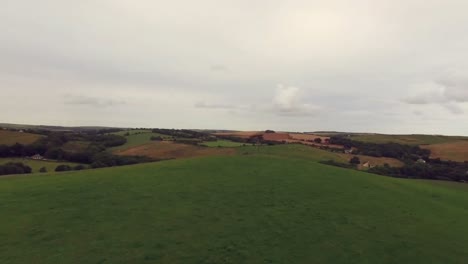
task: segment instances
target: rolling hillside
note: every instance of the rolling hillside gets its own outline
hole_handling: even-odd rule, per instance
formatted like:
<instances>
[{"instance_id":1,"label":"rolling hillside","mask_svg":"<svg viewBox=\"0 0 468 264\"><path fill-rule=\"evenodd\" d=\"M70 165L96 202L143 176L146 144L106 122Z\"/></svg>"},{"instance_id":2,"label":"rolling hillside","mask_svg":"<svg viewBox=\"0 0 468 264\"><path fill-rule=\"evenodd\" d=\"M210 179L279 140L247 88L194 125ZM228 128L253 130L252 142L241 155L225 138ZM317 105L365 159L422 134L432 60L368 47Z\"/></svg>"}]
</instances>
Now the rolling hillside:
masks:
<instances>
[{"instance_id":1,"label":"rolling hillside","mask_svg":"<svg viewBox=\"0 0 468 264\"><path fill-rule=\"evenodd\" d=\"M57 174L0 178L0 253L0 263L466 263L468 236L468 187L464 184L396 179L323 165L304 158L302 154L281 157L280 149L269 149L269 153L249 153L220 157L207 157Z\"/></svg>"},{"instance_id":2,"label":"rolling hillside","mask_svg":"<svg viewBox=\"0 0 468 264\"><path fill-rule=\"evenodd\" d=\"M439 158L443 160L450 160L454 161L463 162L468 161L468 141L456 141L452 142L422 146L422 147L431 150L431 158Z\"/></svg>"},{"instance_id":3,"label":"rolling hillside","mask_svg":"<svg viewBox=\"0 0 468 264\"><path fill-rule=\"evenodd\" d=\"M127 140L127 142L123 145L111 148L110 150L114 152L117 151L121 151L129 149L135 147L140 146L151 143L151 137L154 137L171 138L170 136L164 135L158 133L154 133L150 130L131 130L129 131L122 131L114 133L113 134L124 136Z\"/></svg>"},{"instance_id":4,"label":"rolling hillside","mask_svg":"<svg viewBox=\"0 0 468 264\"><path fill-rule=\"evenodd\" d=\"M13 145L16 143L25 144L25 145L33 143L42 137L43 136L35 134L18 132L16 131L0 130L0 145Z\"/></svg>"}]
</instances>

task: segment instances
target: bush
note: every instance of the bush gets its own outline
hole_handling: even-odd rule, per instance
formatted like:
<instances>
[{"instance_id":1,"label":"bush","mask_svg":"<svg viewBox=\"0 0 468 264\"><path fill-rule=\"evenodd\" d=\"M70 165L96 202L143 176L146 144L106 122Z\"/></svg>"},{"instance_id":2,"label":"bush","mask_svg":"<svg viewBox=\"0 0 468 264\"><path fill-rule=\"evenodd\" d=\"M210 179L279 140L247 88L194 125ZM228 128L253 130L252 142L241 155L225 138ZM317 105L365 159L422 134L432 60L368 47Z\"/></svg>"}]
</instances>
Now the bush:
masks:
<instances>
[{"instance_id":1,"label":"bush","mask_svg":"<svg viewBox=\"0 0 468 264\"><path fill-rule=\"evenodd\" d=\"M74 166L73 169L74 170L82 170L86 168L84 165L79 164L79 165Z\"/></svg>"},{"instance_id":2,"label":"bush","mask_svg":"<svg viewBox=\"0 0 468 264\"><path fill-rule=\"evenodd\" d=\"M428 163L426 164L415 162L410 162L406 164L400 168L391 167L387 165L379 166L369 169L369 172L388 176L406 178L437 179L436 180L464 181L468 181L468 164L458 162L448 161L442 161L438 159L433 160L428 160Z\"/></svg>"},{"instance_id":3,"label":"bush","mask_svg":"<svg viewBox=\"0 0 468 264\"><path fill-rule=\"evenodd\" d=\"M349 163L352 164L353 164L357 165L361 163L359 157L355 156L354 157L350 159Z\"/></svg>"},{"instance_id":4,"label":"bush","mask_svg":"<svg viewBox=\"0 0 468 264\"><path fill-rule=\"evenodd\" d=\"M41 167L39 171L41 173L46 173L47 172L47 168L45 167Z\"/></svg>"},{"instance_id":5,"label":"bush","mask_svg":"<svg viewBox=\"0 0 468 264\"><path fill-rule=\"evenodd\" d=\"M67 165L58 165L55 170L57 172L65 171L69 171L72 170L71 166Z\"/></svg>"},{"instance_id":6,"label":"bush","mask_svg":"<svg viewBox=\"0 0 468 264\"><path fill-rule=\"evenodd\" d=\"M355 167L353 165L345 163L337 162L333 160L329 160L325 161L320 161L320 163L327 165L335 166L338 167L347 168L351 168L355 169Z\"/></svg>"},{"instance_id":7,"label":"bush","mask_svg":"<svg viewBox=\"0 0 468 264\"><path fill-rule=\"evenodd\" d=\"M153 160L147 157L135 156L123 156L113 155L109 153L103 152L97 154L93 156L92 161L93 161L91 165L92 168L98 168L107 167L118 166L135 164L145 162L153 161Z\"/></svg>"},{"instance_id":8,"label":"bush","mask_svg":"<svg viewBox=\"0 0 468 264\"><path fill-rule=\"evenodd\" d=\"M0 175L17 174L27 174L31 173L32 169L28 166L20 162L12 163L14 162L9 162L9 163L2 165L0 165Z\"/></svg>"}]
</instances>

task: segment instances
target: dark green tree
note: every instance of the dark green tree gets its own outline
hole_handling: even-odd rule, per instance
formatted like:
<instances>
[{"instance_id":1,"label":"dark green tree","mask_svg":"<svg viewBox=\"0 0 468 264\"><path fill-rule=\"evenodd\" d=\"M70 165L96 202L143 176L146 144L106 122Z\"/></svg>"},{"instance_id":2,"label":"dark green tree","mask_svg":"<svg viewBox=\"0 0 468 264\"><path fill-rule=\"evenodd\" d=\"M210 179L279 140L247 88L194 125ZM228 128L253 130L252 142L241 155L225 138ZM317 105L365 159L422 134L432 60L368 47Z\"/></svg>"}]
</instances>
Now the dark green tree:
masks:
<instances>
[{"instance_id":1,"label":"dark green tree","mask_svg":"<svg viewBox=\"0 0 468 264\"><path fill-rule=\"evenodd\" d=\"M57 172L66 171L70 171L72 168L68 165L58 165L55 170Z\"/></svg>"},{"instance_id":2,"label":"dark green tree","mask_svg":"<svg viewBox=\"0 0 468 264\"><path fill-rule=\"evenodd\" d=\"M359 157L355 156L354 157L350 159L349 163L352 164L353 164L357 165L361 163Z\"/></svg>"}]
</instances>

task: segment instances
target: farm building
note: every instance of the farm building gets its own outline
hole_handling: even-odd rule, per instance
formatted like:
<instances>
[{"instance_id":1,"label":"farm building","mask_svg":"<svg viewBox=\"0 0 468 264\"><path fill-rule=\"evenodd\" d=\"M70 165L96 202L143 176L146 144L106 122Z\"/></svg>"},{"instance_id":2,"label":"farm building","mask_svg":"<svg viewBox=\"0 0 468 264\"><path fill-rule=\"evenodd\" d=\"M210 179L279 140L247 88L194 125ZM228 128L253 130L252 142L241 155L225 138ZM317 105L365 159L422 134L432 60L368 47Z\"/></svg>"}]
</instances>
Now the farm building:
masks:
<instances>
[{"instance_id":1,"label":"farm building","mask_svg":"<svg viewBox=\"0 0 468 264\"><path fill-rule=\"evenodd\" d=\"M352 154L353 153L353 149L345 149L344 152L346 154Z\"/></svg>"},{"instance_id":2,"label":"farm building","mask_svg":"<svg viewBox=\"0 0 468 264\"><path fill-rule=\"evenodd\" d=\"M44 160L45 159L42 155L38 154L36 154L30 157L30 158L34 160Z\"/></svg>"}]
</instances>

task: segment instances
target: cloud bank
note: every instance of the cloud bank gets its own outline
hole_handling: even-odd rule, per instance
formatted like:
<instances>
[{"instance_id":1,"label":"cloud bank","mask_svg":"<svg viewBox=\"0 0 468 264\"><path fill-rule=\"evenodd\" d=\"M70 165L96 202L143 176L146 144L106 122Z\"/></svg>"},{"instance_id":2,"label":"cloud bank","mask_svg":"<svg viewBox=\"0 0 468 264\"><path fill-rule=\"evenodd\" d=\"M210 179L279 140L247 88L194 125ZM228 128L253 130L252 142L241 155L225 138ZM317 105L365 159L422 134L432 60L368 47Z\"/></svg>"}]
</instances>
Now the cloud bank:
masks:
<instances>
[{"instance_id":1,"label":"cloud bank","mask_svg":"<svg viewBox=\"0 0 468 264\"><path fill-rule=\"evenodd\" d=\"M411 95L402 100L408 104L419 105L437 104L442 106L452 113L459 115L464 113L462 106L468 102L468 71L466 72L458 72L447 75L437 80L423 84L414 86L410 90Z\"/></svg>"},{"instance_id":2,"label":"cloud bank","mask_svg":"<svg viewBox=\"0 0 468 264\"><path fill-rule=\"evenodd\" d=\"M182 128L260 129L309 131L314 130L337 130L391 133L405 133L468 134L468 88L467 17L468 2L455 0L414 1L394 0L319 1L315 0L272 1L262 0L216 1L212 0L182 1L141 0L136 3L123 0L86 1L56 0L30 1L4 1L0 10L0 81L3 99L0 108L0 122L64 125L93 125Z\"/></svg>"}]
</instances>

